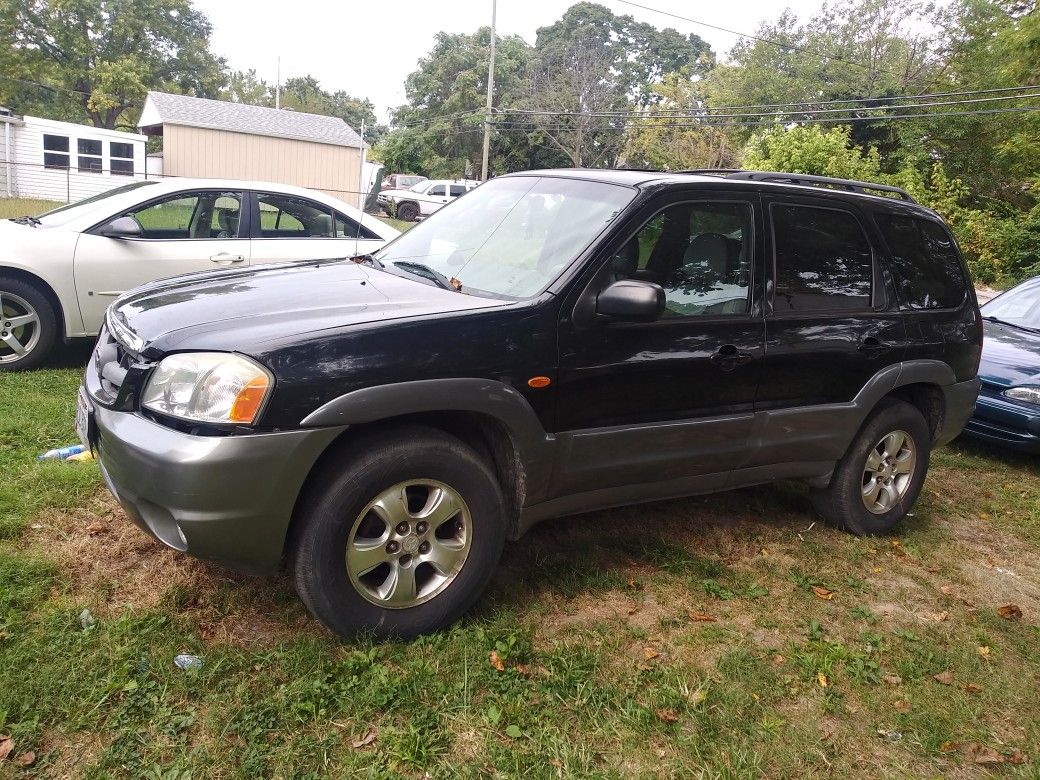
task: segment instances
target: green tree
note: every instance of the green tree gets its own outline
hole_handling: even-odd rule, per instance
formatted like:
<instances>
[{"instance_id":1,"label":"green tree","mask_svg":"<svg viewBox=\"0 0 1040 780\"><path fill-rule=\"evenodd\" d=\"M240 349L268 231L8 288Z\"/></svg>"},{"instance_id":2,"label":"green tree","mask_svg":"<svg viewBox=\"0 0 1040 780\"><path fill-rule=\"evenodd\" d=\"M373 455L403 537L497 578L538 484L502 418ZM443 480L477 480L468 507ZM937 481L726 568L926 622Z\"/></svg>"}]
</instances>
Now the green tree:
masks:
<instances>
[{"instance_id":1,"label":"green tree","mask_svg":"<svg viewBox=\"0 0 1040 780\"><path fill-rule=\"evenodd\" d=\"M263 80L258 77L255 68L247 71L236 71L229 76L228 84L221 98L231 101L258 106L274 106L274 90Z\"/></svg>"},{"instance_id":2,"label":"green tree","mask_svg":"<svg viewBox=\"0 0 1040 780\"><path fill-rule=\"evenodd\" d=\"M322 88L317 78L310 75L288 78L281 88L280 104L283 108L341 118L354 129L360 132L363 121L365 127L365 140L370 143L378 142L387 129L377 124L373 103L368 99L351 96L344 91L328 92Z\"/></svg>"},{"instance_id":3,"label":"green tree","mask_svg":"<svg viewBox=\"0 0 1040 780\"><path fill-rule=\"evenodd\" d=\"M208 97L218 97L225 81L224 62L209 51L210 23L188 0L0 0L1 67L4 78L0 78L0 100L20 111L30 110L59 118L86 118L98 127L133 126L147 90L156 89ZM47 85L41 88L24 82L37 82Z\"/></svg>"},{"instance_id":4,"label":"green tree","mask_svg":"<svg viewBox=\"0 0 1040 780\"><path fill-rule=\"evenodd\" d=\"M661 97L652 87L667 73L683 70L691 77L702 75L715 63L708 44L693 34L684 37L671 28L663 31L594 3L584 2L572 5L558 22L538 30L527 109L534 112L529 118L545 137L576 166L614 165L625 142L626 115L636 106L652 104Z\"/></svg>"},{"instance_id":5,"label":"green tree","mask_svg":"<svg viewBox=\"0 0 1040 780\"><path fill-rule=\"evenodd\" d=\"M480 167L491 34L489 26L470 34L437 33L431 53L419 60L418 68L406 78L405 89L408 102L394 111L392 130L377 152L390 170L417 173L438 177L452 177L478 173ZM526 96L531 49L518 35L496 39L494 107L514 106ZM529 167L540 158L550 165L560 164L560 158L545 154L544 139L523 129L518 130L504 123L493 133L491 155L494 171L499 173Z\"/></svg>"}]
</instances>

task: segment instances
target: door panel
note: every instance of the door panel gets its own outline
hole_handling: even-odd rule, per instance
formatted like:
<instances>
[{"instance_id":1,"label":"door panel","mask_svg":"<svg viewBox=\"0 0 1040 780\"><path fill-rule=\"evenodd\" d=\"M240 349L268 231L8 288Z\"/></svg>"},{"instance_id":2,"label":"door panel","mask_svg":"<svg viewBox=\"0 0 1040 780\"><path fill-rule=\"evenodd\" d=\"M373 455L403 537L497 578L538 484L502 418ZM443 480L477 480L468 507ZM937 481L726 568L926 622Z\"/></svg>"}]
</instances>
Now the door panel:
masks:
<instances>
[{"instance_id":1,"label":"door panel","mask_svg":"<svg viewBox=\"0 0 1040 780\"><path fill-rule=\"evenodd\" d=\"M113 217L133 216L143 228L143 238L109 238L89 232L79 236L74 257L74 273L78 300L86 332L100 330L107 307L122 293L147 282L188 273L210 271L223 266L238 267L249 265L250 249L248 238L237 238L241 196L237 193L204 192L200 193L181 193Z\"/></svg>"},{"instance_id":2,"label":"door panel","mask_svg":"<svg viewBox=\"0 0 1040 780\"><path fill-rule=\"evenodd\" d=\"M251 243L252 265L289 261L333 259L371 253L386 243L379 238L363 237L369 234L353 220L321 203L300 197L268 193L258 193L254 196L255 204L253 237Z\"/></svg>"},{"instance_id":3,"label":"door panel","mask_svg":"<svg viewBox=\"0 0 1040 780\"><path fill-rule=\"evenodd\" d=\"M765 413L759 437L760 447L750 465L797 460L836 459L846 447L849 430L841 420L858 421L860 414L851 401L876 373L904 358L907 339L905 324L878 264L877 239L869 222L851 206L814 198L766 198L770 220L771 295L767 305L765 349L761 387L755 408ZM811 409L822 405L836 405L828 409Z\"/></svg>"},{"instance_id":4,"label":"door panel","mask_svg":"<svg viewBox=\"0 0 1040 780\"><path fill-rule=\"evenodd\" d=\"M664 318L652 323L630 323L573 317L561 323L557 429L566 446L554 491L560 494L610 485L662 482L707 474L724 474L743 459L753 421L754 403L762 365L764 325L757 303L753 271L760 226L752 203L720 195L716 199L700 191L696 201L657 202L647 207L644 225L604 259L601 270L582 295L586 301L619 277L660 283L666 290L667 309Z\"/></svg>"}]
</instances>

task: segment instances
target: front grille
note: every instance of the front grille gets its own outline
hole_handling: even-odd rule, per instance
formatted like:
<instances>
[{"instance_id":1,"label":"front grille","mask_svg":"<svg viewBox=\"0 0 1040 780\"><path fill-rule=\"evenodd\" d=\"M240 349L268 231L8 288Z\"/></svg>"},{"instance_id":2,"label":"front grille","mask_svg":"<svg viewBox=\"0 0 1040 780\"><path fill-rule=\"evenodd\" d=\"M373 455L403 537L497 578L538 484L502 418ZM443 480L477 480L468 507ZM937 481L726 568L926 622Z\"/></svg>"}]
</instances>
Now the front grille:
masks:
<instances>
[{"instance_id":1,"label":"front grille","mask_svg":"<svg viewBox=\"0 0 1040 780\"><path fill-rule=\"evenodd\" d=\"M131 404L141 377L149 367L117 341L106 327L101 330L92 358L90 370L95 371L98 381L98 400L108 406L126 407Z\"/></svg>"}]
</instances>

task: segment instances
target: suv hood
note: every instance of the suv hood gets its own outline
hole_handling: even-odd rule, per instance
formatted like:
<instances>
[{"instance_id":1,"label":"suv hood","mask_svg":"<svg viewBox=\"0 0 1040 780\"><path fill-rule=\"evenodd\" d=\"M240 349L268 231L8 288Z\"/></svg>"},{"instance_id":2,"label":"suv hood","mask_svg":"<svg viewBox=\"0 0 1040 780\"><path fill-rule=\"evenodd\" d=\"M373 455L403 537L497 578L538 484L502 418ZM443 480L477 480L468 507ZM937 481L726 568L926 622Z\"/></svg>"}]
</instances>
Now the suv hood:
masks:
<instances>
[{"instance_id":1,"label":"suv hood","mask_svg":"<svg viewBox=\"0 0 1040 780\"><path fill-rule=\"evenodd\" d=\"M139 287L114 302L110 313L141 342L139 351L151 358L173 351L212 350L260 354L296 341L310 334L365 324L426 315L445 314L503 306L510 302L467 295L342 260L283 264L181 276Z\"/></svg>"}]
</instances>

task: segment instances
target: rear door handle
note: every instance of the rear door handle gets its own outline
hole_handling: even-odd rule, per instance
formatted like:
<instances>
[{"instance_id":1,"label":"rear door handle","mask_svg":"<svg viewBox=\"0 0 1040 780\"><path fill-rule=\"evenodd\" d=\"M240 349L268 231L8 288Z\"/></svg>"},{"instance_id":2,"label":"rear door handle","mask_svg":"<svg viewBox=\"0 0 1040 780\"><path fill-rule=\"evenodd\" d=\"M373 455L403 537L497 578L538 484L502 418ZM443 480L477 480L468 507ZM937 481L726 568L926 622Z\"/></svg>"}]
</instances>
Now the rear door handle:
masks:
<instances>
[{"instance_id":1,"label":"rear door handle","mask_svg":"<svg viewBox=\"0 0 1040 780\"><path fill-rule=\"evenodd\" d=\"M723 370L728 371L735 369L738 365L742 365L752 360L753 354L739 350L734 344L727 344L719 348L709 359Z\"/></svg>"},{"instance_id":2,"label":"rear door handle","mask_svg":"<svg viewBox=\"0 0 1040 780\"><path fill-rule=\"evenodd\" d=\"M219 264L234 264L243 262L245 259L244 255L235 255L227 253L219 253L209 257L210 261Z\"/></svg>"},{"instance_id":3,"label":"rear door handle","mask_svg":"<svg viewBox=\"0 0 1040 780\"><path fill-rule=\"evenodd\" d=\"M866 336L857 347L858 351L873 354L878 354L890 350L892 347L873 336Z\"/></svg>"}]
</instances>

